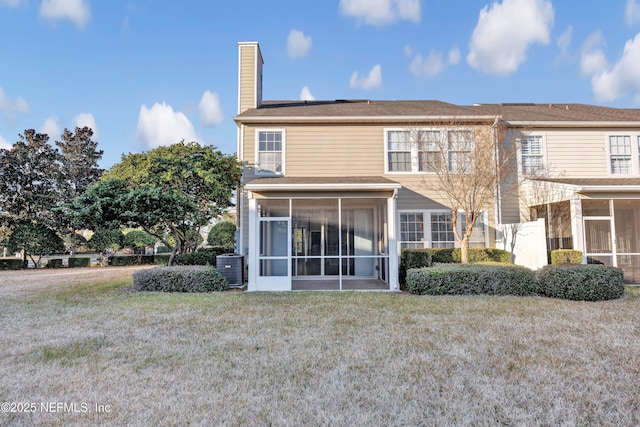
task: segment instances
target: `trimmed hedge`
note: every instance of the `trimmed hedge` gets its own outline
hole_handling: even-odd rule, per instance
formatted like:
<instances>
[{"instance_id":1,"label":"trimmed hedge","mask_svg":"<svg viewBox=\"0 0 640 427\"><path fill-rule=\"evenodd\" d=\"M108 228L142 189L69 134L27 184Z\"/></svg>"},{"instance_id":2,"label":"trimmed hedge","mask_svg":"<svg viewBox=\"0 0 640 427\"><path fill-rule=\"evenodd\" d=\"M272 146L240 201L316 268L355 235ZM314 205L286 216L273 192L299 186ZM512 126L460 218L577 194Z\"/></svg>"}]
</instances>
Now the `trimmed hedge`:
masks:
<instances>
[{"instance_id":1,"label":"trimmed hedge","mask_svg":"<svg viewBox=\"0 0 640 427\"><path fill-rule=\"evenodd\" d=\"M68 262L68 266L69 268L82 267L89 267L90 265L90 258L88 257L69 257Z\"/></svg>"},{"instance_id":2,"label":"trimmed hedge","mask_svg":"<svg viewBox=\"0 0 640 427\"><path fill-rule=\"evenodd\" d=\"M540 288L534 272L528 268L512 265L452 264L439 264L430 268L410 269L407 273L407 289L414 294L443 295L476 295L480 294L493 295L508 295L523 296L536 295L540 294Z\"/></svg>"},{"instance_id":3,"label":"trimmed hedge","mask_svg":"<svg viewBox=\"0 0 640 427\"><path fill-rule=\"evenodd\" d=\"M114 255L109 258L108 263L111 266L128 266L133 265L137 263L137 257L136 257L129 255Z\"/></svg>"},{"instance_id":4,"label":"trimmed hedge","mask_svg":"<svg viewBox=\"0 0 640 427\"><path fill-rule=\"evenodd\" d=\"M153 264L158 265L167 265L168 262L170 258L170 253L158 253L153 256Z\"/></svg>"},{"instance_id":5,"label":"trimmed hedge","mask_svg":"<svg viewBox=\"0 0 640 427\"><path fill-rule=\"evenodd\" d=\"M542 294L549 297L585 301L599 301L620 298L624 293L624 281L623 270L615 267L600 265L578 265L567 264L559 265L545 266L537 272L537 278L541 285Z\"/></svg>"},{"instance_id":6,"label":"trimmed hedge","mask_svg":"<svg viewBox=\"0 0 640 427\"><path fill-rule=\"evenodd\" d=\"M50 269L57 268L62 268L63 266L63 260L60 258L51 258L53 259L49 259L46 265L46 268L52 268Z\"/></svg>"},{"instance_id":7,"label":"trimmed hedge","mask_svg":"<svg viewBox=\"0 0 640 427\"><path fill-rule=\"evenodd\" d=\"M402 290L406 290L406 282L407 270L411 268L429 267L433 264L461 263L461 252L460 248L429 248L427 249L402 249L399 270L399 281ZM469 263L493 262L509 264L511 260L511 254L507 251L489 248L468 248Z\"/></svg>"},{"instance_id":8,"label":"trimmed hedge","mask_svg":"<svg viewBox=\"0 0 640 427\"><path fill-rule=\"evenodd\" d=\"M207 265L216 266L216 256L235 252L233 248L221 248L215 247L213 248L202 248L193 253L177 255L174 259L173 265Z\"/></svg>"},{"instance_id":9,"label":"trimmed hedge","mask_svg":"<svg viewBox=\"0 0 640 427\"><path fill-rule=\"evenodd\" d=\"M219 272L215 268L203 266L174 266L170 267L159 267L151 269L138 271L133 274L133 288L138 291L182 292L202 292L223 291L229 289L229 285L227 279Z\"/></svg>"},{"instance_id":10,"label":"trimmed hedge","mask_svg":"<svg viewBox=\"0 0 640 427\"><path fill-rule=\"evenodd\" d=\"M0 270L21 270L23 266L22 260L18 258L2 258L4 259L0 259Z\"/></svg>"},{"instance_id":11,"label":"trimmed hedge","mask_svg":"<svg viewBox=\"0 0 640 427\"><path fill-rule=\"evenodd\" d=\"M575 264L582 264L583 254L581 251L568 249L559 249L550 251L550 265Z\"/></svg>"}]
</instances>

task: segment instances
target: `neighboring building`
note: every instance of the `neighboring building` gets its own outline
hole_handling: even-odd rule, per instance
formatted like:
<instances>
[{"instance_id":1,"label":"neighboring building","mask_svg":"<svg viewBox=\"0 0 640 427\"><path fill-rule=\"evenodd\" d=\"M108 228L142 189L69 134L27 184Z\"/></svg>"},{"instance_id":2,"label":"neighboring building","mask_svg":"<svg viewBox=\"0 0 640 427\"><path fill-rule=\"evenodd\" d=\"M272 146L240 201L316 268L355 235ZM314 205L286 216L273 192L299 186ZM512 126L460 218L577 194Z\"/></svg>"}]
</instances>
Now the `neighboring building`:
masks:
<instances>
[{"instance_id":1,"label":"neighboring building","mask_svg":"<svg viewBox=\"0 0 640 427\"><path fill-rule=\"evenodd\" d=\"M498 225L547 218L549 248L573 248L585 251L585 260L623 267L628 280L640 281L640 110L624 110L573 104L552 105L514 104L459 106L438 101L381 101L359 100L314 101L262 101L262 56L257 42L239 43L239 63L238 158L244 163L243 186L238 202L241 252L247 255L248 290L335 289L398 289L398 265L400 248L457 246L451 224L451 212L442 196L430 186L428 150L418 150L407 135L414 130L449 140L451 151L449 167L455 169L455 157L470 154L457 152L453 140L472 137L475 130L493 127L497 121L524 136L518 139L521 149L517 157L520 185L517 192L502 195L496 187L496 201L476 223L470 247L495 247L499 242Z\"/></svg>"}]
</instances>

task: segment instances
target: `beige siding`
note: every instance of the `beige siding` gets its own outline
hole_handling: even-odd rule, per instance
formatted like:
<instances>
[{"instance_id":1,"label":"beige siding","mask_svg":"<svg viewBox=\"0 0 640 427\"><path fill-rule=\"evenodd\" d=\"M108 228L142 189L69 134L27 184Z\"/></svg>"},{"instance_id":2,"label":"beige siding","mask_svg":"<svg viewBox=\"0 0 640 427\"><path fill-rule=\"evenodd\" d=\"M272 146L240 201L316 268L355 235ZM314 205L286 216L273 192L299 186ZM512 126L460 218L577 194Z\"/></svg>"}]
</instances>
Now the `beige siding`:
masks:
<instances>
[{"instance_id":1,"label":"beige siding","mask_svg":"<svg viewBox=\"0 0 640 427\"><path fill-rule=\"evenodd\" d=\"M240 45L239 48L240 53L239 88L239 113L240 113L250 108L256 108L256 63L257 45Z\"/></svg>"},{"instance_id":2,"label":"beige siding","mask_svg":"<svg viewBox=\"0 0 640 427\"><path fill-rule=\"evenodd\" d=\"M568 129L570 130L552 130L542 131L546 136L547 162L551 176L570 178L597 178L609 176L606 136L610 131L600 130Z\"/></svg>"}]
</instances>

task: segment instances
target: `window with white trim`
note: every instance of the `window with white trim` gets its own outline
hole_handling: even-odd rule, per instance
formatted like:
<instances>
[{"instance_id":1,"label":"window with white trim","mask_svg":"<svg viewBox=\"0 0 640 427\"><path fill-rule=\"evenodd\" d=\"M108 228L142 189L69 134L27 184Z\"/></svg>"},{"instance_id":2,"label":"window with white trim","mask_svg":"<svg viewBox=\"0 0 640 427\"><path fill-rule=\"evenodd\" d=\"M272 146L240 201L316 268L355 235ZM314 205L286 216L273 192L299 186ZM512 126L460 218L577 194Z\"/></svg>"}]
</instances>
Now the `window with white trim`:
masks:
<instances>
[{"instance_id":1,"label":"window with white trim","mask_svg":"<svg viewBox=\"0 0 640 427\"><path fill-rule=\"evenodd\" d=\"M401 243L401 248L424 248L424 217L422 212L417 213L411 212L400 214L400 225L401 229L400 233Z\"/></svg>"},{"instance_id":2,"label":"window with white trim","mask_svg":"<svg viewBox=\"0 0 640 427\"><path fill-rule=\"evenodd\" d=\"M531 135L521 139L521 155L522 173L529 175L533 174L537 174L543 171L544 167L544 152L543 139L541 135Z\"/></svg>"},{"instance_id":3,"label":"window with white trim","mask_svg":"<svg viewBox=\"0 0 640 427\"><path fill-rule=\"evenodd\" d=\"M609 152L610 168L611 174L628 174L632 173L632 166L631 137L628 135L613 135L609 137Z\"/></svg>"},{"instance_id":4,"label":"window with white trim","mask_svg":"<svg viewBox=\"0 0 640 427\"><path fill-rule=\"evenodd\" d=\"M416 173L421 172L434 173L439 169L443 162L447 162L449 172L456 173L466 173L472 171L474 166L475 136L473 129L386 129L385 134L386 170L393 173Z\"/></svg>"},{"instance_id":5,"label":"window with white trim","mask_svg":"<svg viewBox=\"0 0 640 427\"><path fill-rule=\"evenodd\" d=\"M400 212L400 238L401 248L451 248L459 246L454 233L451 211L437 211L426 210L422 211L414 211ZM486 219L486 213L482 212L476 221L469 243L469 247L476 248L483 248L487 246L486 236L488 232ZM464 213L459 213L458 229L462 234L466 228L466 219Z\"/></svg>"},{"instance_id":6,"label":"window with white trim","mask_svg":"<svg viewBox=\"0 0 640 427\"><path fill-rule=\"evenodd\" d=\"M257 147L256 160L257 171L261 173L284 174L284 130L256 130Z\"/></svg>"}]
</instances>

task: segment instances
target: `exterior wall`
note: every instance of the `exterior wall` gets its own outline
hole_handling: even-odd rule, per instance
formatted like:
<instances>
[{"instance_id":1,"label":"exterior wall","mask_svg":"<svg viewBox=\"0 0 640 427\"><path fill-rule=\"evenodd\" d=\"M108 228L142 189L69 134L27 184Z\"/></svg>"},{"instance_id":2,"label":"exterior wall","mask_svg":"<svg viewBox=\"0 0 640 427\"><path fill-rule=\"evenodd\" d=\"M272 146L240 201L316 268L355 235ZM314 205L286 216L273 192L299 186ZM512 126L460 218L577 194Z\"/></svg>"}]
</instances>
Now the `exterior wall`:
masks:
<instances>
[{"instance_id":1,"label":"exterior wall","mask_svg":"<svg viewBox=\"0 0 640 427\"><path fill-rule=\"evenodd\" d=\"M259 47L257 43L239 43L239 84L238 107L238 114L250 108L255 108L260 105L261 101L262 58Z\"/></svg>"}]
</instances>

